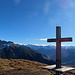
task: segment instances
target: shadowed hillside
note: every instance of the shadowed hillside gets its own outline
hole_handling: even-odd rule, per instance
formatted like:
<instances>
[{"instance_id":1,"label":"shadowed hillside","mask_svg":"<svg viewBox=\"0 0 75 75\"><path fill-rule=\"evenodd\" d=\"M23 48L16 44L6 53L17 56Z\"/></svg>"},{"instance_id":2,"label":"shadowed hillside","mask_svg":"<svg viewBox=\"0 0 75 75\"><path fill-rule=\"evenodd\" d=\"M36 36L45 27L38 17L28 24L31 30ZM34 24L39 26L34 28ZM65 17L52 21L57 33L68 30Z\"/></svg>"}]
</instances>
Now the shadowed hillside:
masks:
<instances>
[{"instance_id":1,"label":"shadowed hillside","mask_svg":"<svg viewBox=\"0 0 75 75\"><path fill-rule=\"evenodd\" d=\"M15 44L14 44L7 46L7 45L3 47L0 51L0 57L3 58L10 59L8 58L15 59L25 59L33 61L35 61L47 64L54 64L55 63L52 59L48 58L40 53L39 53L36 51L35 51L28 47Z\"/></svg>"}]
</instances>

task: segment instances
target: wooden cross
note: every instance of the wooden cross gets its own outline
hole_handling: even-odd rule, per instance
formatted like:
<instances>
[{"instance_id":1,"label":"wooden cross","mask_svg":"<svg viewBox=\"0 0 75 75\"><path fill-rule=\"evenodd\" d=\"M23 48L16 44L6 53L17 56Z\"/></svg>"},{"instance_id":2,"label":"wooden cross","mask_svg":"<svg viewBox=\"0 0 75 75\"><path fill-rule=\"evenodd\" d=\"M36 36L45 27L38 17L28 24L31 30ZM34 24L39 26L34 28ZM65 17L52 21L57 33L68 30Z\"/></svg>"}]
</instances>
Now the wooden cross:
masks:
<instances>
[{"instance_id":1,"label":"wooden cross","mask_svg":"<svg viewBox=\"0 0 75 75\"><path fill-rule=\"evenodd\" d=\"M43 69L52 70L56 72L56 75L61 75L63 73L67 72L71 70L74 70L75 68L65 66L61 66L61 42L65 42L72 41L72 38L71 37L65 38L61 38L61 28L62 27L58 26L56 28L56 38L51 39L47 39L47 42L56 42L56 65L52 65L43 67Z\"/></svg>"},{"instance_id":2,"label":"wooden cross","mask_svg":"<svg viewBox=\"0 0 75 75\"><path fill-rule=\"evenodd\" d=\"M61 42L65 42L72 41L72 38L71 37L65 38L61 38L61 28L62 27L58 26L56 28L56 40L55 38L53 39L47 39L47 42L56 42L56 68L61 68Z\"/></svg>"}]
</instances>

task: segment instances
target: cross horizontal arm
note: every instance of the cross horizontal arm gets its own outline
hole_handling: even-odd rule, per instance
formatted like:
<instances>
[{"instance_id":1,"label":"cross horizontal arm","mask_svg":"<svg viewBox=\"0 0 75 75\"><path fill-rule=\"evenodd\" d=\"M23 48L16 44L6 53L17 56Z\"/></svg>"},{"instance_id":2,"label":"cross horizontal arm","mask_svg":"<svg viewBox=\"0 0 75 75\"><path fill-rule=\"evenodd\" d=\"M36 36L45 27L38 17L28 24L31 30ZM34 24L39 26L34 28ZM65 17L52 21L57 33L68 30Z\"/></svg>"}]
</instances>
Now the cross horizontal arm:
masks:
<instances>
[{"instance_id":1,"label":"cross horizontal arm","mask_svg":"<svg viewBox=\"0 0 75 75\"><path fill-rule=\"evenodd\" d=\"M58 41L62 42L68 42L72 41L72 38L70 37L66 38L59 38ZM47 39L47 42L56 42L57 41L54 37L53 39Z\"/></svg>"},{"instance_id":2,"label":"cross horizontal arm","mask_svg":"<svg viewBox=\"0 0 75 75\"><path fill-rule=\"evenodd\" d=\"M54 39L47 39L47 42L56 42L56 41L55 37Z\"/></svg>"},{"instance_id":3,"label":"cross horizontal arm","mask_svg":"<svg viewBox=\"0 0 75 75\"><path fill-rule=\"evenodd\" d=\"M72 40L72 38L70 37L66 38L60 38L60 41L63 42L71 42Z\"/></svg>"}]
</instances>

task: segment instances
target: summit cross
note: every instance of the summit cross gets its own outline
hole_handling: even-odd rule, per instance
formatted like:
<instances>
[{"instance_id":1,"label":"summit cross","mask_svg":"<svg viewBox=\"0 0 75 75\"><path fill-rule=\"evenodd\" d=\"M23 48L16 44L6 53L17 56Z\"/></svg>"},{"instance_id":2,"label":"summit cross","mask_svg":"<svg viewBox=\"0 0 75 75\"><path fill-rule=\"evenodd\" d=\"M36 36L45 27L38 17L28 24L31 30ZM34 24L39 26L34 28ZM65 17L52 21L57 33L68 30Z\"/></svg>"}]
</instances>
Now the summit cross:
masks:
<instances>
[{"instance_id":1,"label":"summit cross","mask_svg":"<svg viewBox=\"0 0 75 75\"><path fill-rule=\"evenodd\" d=\"M61 68L61 42L68 42L72 41L72 38L71 37L65 38L61 38L61 28L62 27L58 26L56 28L56 38L51 39L47 39L47 42L56 42L56 68Z\"/></svg>"}]
</instances>

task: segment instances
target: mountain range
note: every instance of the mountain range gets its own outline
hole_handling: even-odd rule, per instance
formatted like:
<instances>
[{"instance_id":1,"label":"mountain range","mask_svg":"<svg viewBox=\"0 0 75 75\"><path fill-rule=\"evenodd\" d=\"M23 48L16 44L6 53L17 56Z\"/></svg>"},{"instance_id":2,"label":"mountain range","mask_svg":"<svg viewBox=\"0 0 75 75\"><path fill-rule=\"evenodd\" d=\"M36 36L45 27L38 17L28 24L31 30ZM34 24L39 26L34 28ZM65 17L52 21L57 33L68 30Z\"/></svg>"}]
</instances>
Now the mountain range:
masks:
<instances>
[{"instance_id":1,"label":"mountain range","mask_svg":"<svg viewBox=\"0 0 75 75\"><path fill-rule=\"evenodd\" d=\"M31 44L25 45L16 44L10 41L8 41L0 40L0 58L6 58L11 59L9 58L16 59L25 59L29 60L36 61L43 63L49 64L53 64L56 62L54 62L56 59L56 46L52 45L45 45L47 46L43 45L35 45ZM62 61L62 64L65 65L75 65L75 46L61 46Z\"/></svg>"},{"instance_id":2,"label":"mountain range","mask_svg":"<svg viewBox=\"0 0 75 75\"><path fill-rule=\"evenodd\" d=\"M44 55L32 49L31 48L24 45L16 44L12 42L8 41L9 42L2 40L0 40L0 58L9 59L24 59L28 60L35 61L47 64L53 64L56 62L52 60L53 59L48 58Z\"/></svg>"},{"instance_id":3,"label":"mountain range","mask_svg":"<svg viewBox=\"0 0 75 75\"><path fill-rule=\"evenodd\" d=\"M62 62L63 65L75 65L75 46L61 46L61 50ZM56 60L56 46L52 45L47 45L45 46L41 45L37 45L29 44L25 46L29 47L34 50L42 54L47 56L47 57L52 59L55 60Z\"/></svg>"}]
</instances>

